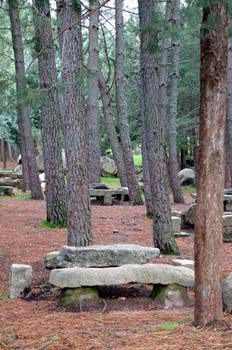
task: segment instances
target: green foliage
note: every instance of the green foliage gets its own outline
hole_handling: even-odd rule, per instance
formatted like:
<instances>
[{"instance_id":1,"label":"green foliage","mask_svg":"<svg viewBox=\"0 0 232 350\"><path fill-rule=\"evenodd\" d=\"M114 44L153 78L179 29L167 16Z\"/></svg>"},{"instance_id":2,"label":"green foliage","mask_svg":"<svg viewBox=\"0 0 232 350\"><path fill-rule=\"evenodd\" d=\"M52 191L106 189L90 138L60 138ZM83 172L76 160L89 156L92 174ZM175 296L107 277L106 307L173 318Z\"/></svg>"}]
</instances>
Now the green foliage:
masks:
<instances>
[{"instance_id":1,"label":"green foliage","mask_svg":"<svg viewBox=\"0 0 232 350\"><path fill-rule=\"evenodd\" d=\"M9 293L4 293L0 295L0 301L9 300L10 298L10 297Z\"/></svg>"},{"instance_id":2,"label":"green foliage","mask_svg":"<svg viewBox=\"0 0 232 350\"><path fill-rule=\"evenodd\" d=\"M120 183L119 178L103 177L101 177L101 183L103 183L110 186L111 187L120 187Z\"/></svg>"},{"instance_id":3,"label":"green foliage","mask_svg":"<svg viewBox=\"0 0 232 350\"><path fill-rule=\"evenodd\" d=\"M51 223L50 223L46 220L42 222L41 225L42 227L50 229L55 229L59 228L60 229L67 228L67 224L58 225Z\"/></svg>"},{"instance_id":4,"label":"green foliage","mask_svg":"<svg viewBox=\"0 0 232 350\"><path fill-rule=\"evenodd\" d=\"M25 200L26 201L31 199L31 195L26 193L20 193L22 194L18 194L17 197L22 200Z\"/></svg>"},{"instance_id":5,"label":"green foliage","mask_svg":"<svg viewBox=\"0 0 232 350\"><path fill-rule=\"evenodd\" d=\"M177 330L179 325L178 324L177 322L168 322L170 323L166 323L160 326L160 330L164 331L168 331L169 332Z\"/></svg>"}]
</instances>

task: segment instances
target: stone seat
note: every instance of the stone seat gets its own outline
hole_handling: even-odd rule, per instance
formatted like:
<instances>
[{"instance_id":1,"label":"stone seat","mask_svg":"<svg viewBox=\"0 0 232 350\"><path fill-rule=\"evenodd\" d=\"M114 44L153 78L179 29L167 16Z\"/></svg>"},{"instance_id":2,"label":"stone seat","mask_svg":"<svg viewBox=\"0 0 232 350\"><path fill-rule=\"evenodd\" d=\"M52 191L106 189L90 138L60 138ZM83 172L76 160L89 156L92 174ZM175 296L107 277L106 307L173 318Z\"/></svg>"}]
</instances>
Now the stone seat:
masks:
<instances>
[{"instance_id":1,"label":"stone seat","mask_svg":"<svg viewBox=\"0 0 232 350\"><path fill-rule=\"evenodd\" d=\"M10 186L20 189L22 188L22 180L18 179L12 179L11 177L8 177L4 178L0 178L0 186Z\"/></svg>"},{"instance_id":2,"label":"stone seat","mask_svg":"<svg viewBox=\"0 0 232 350\"><path fill-rule=\"evenodd\" d=\"M145 264L143 265L124 265L119 267L97 268L80 268L76 267L72 268L55 269L51 271L50 275L49 282L54 285L61 288L76 288L80 287L103 286L121 285L131 283L148 284L157 285L155 284L164 285L176 284L185 287L194 287L194 271L188 268L180 266L174 266L166 264Z\"/></svg>"},{"instance_id":3,"label":"stone seat","mask_svg":"<svg viewBox=\"0 0 232 350\"><path fill-rule=\"evenodd\" d=\"M224 211L227 212L232 211L232 189L228 189L224 190L224 196L223 203ZM197 195L196 193L192 193L191 195L192 199L192 202L195 203L196 203L197 199Z\"/></svg>"},{"instance_id":4,"label":"stone seat","mask_svg":"<svg viewBox=\"0 0 232 350\"><path fill-rule=\"evenodd\" d=\"M18 175L18 174L12 171L8 170L9 171L5 170L0 170L0 178L5 178L7 177L13 179L21 179L22 177L22 175Z\"/></svg>"},{"instance_id":5,"label":"stone seat","mask_svg":"<svg viewBox=\"0 0 232 350\"><path fill-rule=\"evenodd\" d=\"M131 283L146 284L153 285L153 290L150 296L166 307L178 307L191 305L187 293L187 288L194 286L194 271L188 268L180 266L175 266L164 264L145 264L143 265L124 265L119 267L97 268L73 268L55 269L51 271L49 282L53 285L62 289L61 294L61 305L70 307L79 305L81 311L81 304L83 300L98 299L99 287L103 288L109 286L114 286L123 285Z\"/></svg>"},{"instance_id":6,"label":"stone seat","mask_svg":"<svg viewBox=\"0 0 232 350\"><path fill-rule=\"evenodd\" d=\"M86 247L77 247L65 246L61 247L60 252L51 252L45 256L45 266L50 269L55 268L84 267L106 267L119 266L127 264L144 264L149 262L156 258L158 258L160 254L160 250L158 248L148 247L138 245L130 244L115 244L111 245L94 245Z\"/></svg>"},{"instance_id":7,"label":"stone seat","mask_svg":"<svg viewBox=\"0 0 232 350\"><path fill-rule=\"evenodd\" d=\"M127 201L129 201L129 197L128 190L127 188L107 189L98 189L90 188L90 196L93 197L94 197L98 200L103 201L103 204L106 205L112 205L113 199L114 198L122 202Z\"/></svg>"},{"instance_id":8,"label":"stone seat","mask_svg":"<svg viewBox=\"0 0 232 350\"><path fill-rule=\"evenodd\" d=\"M14 188L11 186L0 186L0 196L5 196L3 195L7 196L10 196L14 195Z\"/></svg>"}]
</instances>

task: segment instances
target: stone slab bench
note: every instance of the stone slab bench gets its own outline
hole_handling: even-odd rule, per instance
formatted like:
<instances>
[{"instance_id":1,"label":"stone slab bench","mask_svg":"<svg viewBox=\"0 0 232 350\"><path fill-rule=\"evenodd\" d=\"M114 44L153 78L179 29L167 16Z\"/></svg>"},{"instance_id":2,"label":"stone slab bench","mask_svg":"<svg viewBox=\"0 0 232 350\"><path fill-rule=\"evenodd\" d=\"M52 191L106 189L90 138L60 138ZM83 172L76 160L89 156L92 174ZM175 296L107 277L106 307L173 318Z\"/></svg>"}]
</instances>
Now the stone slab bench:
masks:
<instances>
[{"instance_id":1,"label":"stone slab bench","mask_svg":"<svg viewBox=\"0 0 232 350\"><path fill-rule=\"evenodd\" d=\"M103 286L121 285L130 283L149 284L158 284L163 285L176 284L185 287L194 287L194 271L188 268L180 266L174 266L166 264L146 264L142 265L124 265L119 267L99 268L80 268L76 267L72 268L55 269L50 272L49 282L54 285L61 288L76 288L80 287Z\"/></svg>"},{"instance_id":2,"label":"stone slab bench","mask_svg":"<svg viewBox=\"0 0 232 350\"><path fill-rule=\"evenodd\" d=\"M0 196L13 196L14 194L14 188L11 186L0 186Z\"/></svg>"},{"instance_id":3,"label":"stone slab bench","mask_svg":"<svg viewBox=\"0 0 232 350\"><path fill-rule=\"evenodd\" d=\"M49 281L53 285L62 289L61 298L61 304L64 306L76 306L86 299L96 299L98 296L98 287L123 285L131 283L146 284L153 285L153 289L151 296L166 307L181 306L185 306L189 305L189 300L187 294L187 287L194 287L194 271L189 268L164 264L145 264L143 265L124 265L119 267L97 268L73 268L55 269L51 271Z\"/></svg>"},{"instance_id":4,"label":"stone slab bench","mask_svg":"<svg viewBox=\"0 0 232 350\"><path fill-rule=\"evenodd\" d=\"M0 178L0 184L1 188L3 186L10 186L20 189L22 188L22 180L18 179L13 179L9 177L5 177L7 178Z\"/></svg>"},{"instance_id":5,"label":"stone slab bench","mask_svg":"<svg viewBox=\"0 0 232 350\"><path fill-rule=\"evenodd\" d=\"M232 211L232 189L226 189L228 190L224 190L224 196L223 203L224 211L227 212ZM192 199L192 202L195 203L196 203L197 199L197 195L196 193L192 193L191 195Z\"/></svg>"},{"instance_id":6,"label":"stone slab bench","mask_svg":"<svg viewBox=\"0 0 232 350\"><path fill-rule=\"evenodd\" d=\"M104 205L112 205L113 201L113 198L118 200L122 202L127 201L129 201L129 195L128 190L127 188L109 189L98 189L90 188L90 197L93 197L97 199L95 200L102 201Z\"/></svg>"},{"instance_id":7,"label":"stone slab bench","mask_svg":"<svg viewBox=\"0 0 232 350\"><path fill-rule=\"evenodd\" d=\"M22 179L22 175L18 175L18 174L12 171L2 170L0 170L0 178L5 178L7 177L13 179Z\"/></svg>"},{"instance_id":8,"label":"stone slab bench","mask_svg":"<svg viewBox=\"0 0 232 350\"><path fill-rule=\"evenodd\" d=\"M81 267L106 267L119 266L129 264L144 264L149 262L156 258L158 258L160 254L160 250L158 248L139 246L141 245L125 244L114 244L112 245L94 245L86 247L77 247L65 246L61 247L60 251L56 252L51 252L45 256L45 265L47 269L58 268Z\"/></svg>"}]
</instances>

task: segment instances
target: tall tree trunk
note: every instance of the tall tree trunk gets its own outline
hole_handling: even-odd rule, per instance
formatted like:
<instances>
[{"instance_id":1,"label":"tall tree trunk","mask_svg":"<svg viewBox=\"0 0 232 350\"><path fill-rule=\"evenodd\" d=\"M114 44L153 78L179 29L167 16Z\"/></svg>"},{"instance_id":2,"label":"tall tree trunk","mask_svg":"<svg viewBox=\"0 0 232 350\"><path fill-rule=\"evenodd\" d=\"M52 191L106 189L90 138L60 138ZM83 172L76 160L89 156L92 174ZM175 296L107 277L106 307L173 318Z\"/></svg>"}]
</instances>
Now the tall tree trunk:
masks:
<instances>
[{"instance_id":1,"label":"tall tree trunk","mask_svg":"<svg viewBox=\"0 0 232 350\"><path fill-rule=\"evenodd\" d=\"M59 225L64 225L67 221L66 197L66 193L62 155L61 139L63 128L62 118L59 101L55 51L53 44L53 38L49 0L33 0L34 9L34 17L36 33L36 43L39 50L44 49L43 53L38 56L39 74L40 81L41 113L41 123L45 172L46 188L47 221Z\"/></svg>"},{"instance_id":2,"label":"tall tree trunk","mask_svg":"<svg viewBox=\"0 0 232 350\"><path fill-rule=\"evenodd\" d=\"M184 203L184 198L180 186L180 181L178 175L177 145L176 138L177 133L176 130L177 108L178 104L178 85L179 75L180 53L180 45L178 39L178 35L177 31L179 26L179 22L180 0L172 0L172 27L174 31L172 39L172 71L170 93L170 106L169 129L169 171L170 185L172 190L173 198L175 203Z\"/></svg>"},{"instance_id":3,"label":"tall tree trunk","mask_svg":"<svg viewBox=\"0 0 232 350\"><path fill-rule=\"evenodd\" d=\"M142 143L141 141L142 157L143 176L144 194L147 215L153 215L154 211L153 204L152 196L151 181L149 170L149 164L147 151L146 142L145 118L144 95L144 94L143 86L140 82L140 113L141 133L141 137ZM141 71L141 75L142 77L142 73Z\"/></svg>"},{"instance_id":4,"label":"tall tree trunk","mask_svg":"<svg viewBox=\"0 0 232 350\"><path fill-rule=\"evenodd\" d=\"M227 188L231 188L232 186L232 39L230 35L229 39L228 52L228 82L227 103L226 124L226 134L225 147L226 151L225 174L225 187ZM229 20L229 24L230 30L232 27L232 17L230 17Z\"/></svg>"},{"instance_id":5,"label":"tall tree trunk","mask_svg":"<svg viewBox=\"0 0 232 350\"><path fill-rule=\"evenodd\" d=\"M81 72L82 56L81 13L80 3L75 1L75 7L71 0L63 0L62 12L63 22L62 27L66 29L63 34L62 72L62 76L64 85L64 117L65 139L65 147L67 167L67 183L68 205L68 245L79 246L85 246L92 244L91 220L89 186L87 174L87 158L86 119L82 85L83 85Z\"/></svg>"},{"instance_id":6,"label":"tall tree trunk","mask_svg":"<svg viewBox=\"0 0 232 350\"><path fill-rule=\"evenodd\" d=\"M146 136L146 143L149 165L149 170L151 181L154 213L153 230L153 237L155 246L159 248L162 253L171 253L178 254L178 248L175 241L174 234L172 230L171 217L171 212L169 198L168 181L162 130L162 125L158 109L159 101L159 81L157 73L157 55L154 49L154 45L157 41L157 33L152 30L151 22L153 21L153 15L157 5L157 0L138 0L141 36L140 41L141 77L141 82L143 91L144 105L144 112Z\"/></svg>"},{"instance_id":7,"label":"tall tree trunk","mask_svg":"<svg viewBox=\"0 0 232 350\"><path fill-rule=\"evenodd\" d=\"M127 108L125 94L124 62L124 42L123 31L124 27L123 18L123 0L116 0L115 3L115 15L116 37L116 81L115 79L116 87L116 103L119 121L119 128L122 148L123 154L127 175L127 182L128 188L131 204L136 205L142 205L143 203L140 192L136 174L134 165L133 160L133 156L130 138L129 129L127 118Z\"/></svg>"},{"instance_id":8,"label":"tall tree trunk","mask_svg":"<svg viewBox=\"0 0 232 350\"><path fill-rule=\"evenodd\" d=\"M165 19L165 23L162 42L161 55L160 63L159 68L159 81L160 103L160 116L162 124L163 136L165 141L166 132L166 128L168 123L167 120L167 108L168 104L167 93L167 75L168 58L168 54L170 43L171 28L172 20L172 8L173 0L167 0L166 3Z\"/></svg>"},{"instance_id":9,"label":"tall tree trunk","mask_svg":"<svg viewBox=\"0 0 232 350\"><path fill-rule=\"evenodd\" d=\"M89 0L89 8L91 12L89 19L89 45L88 68L88 99L87 103L88 141L88 169L89 179L90 183L100 182L101 169L100 162L101 151L100 148L100 123L98 103L98 97L99 93L98 84L99 56L98 33L99 11L97 9L99 5L99 0Z\"/></svg>"},{"instance_id":10,"label":"tall tree trunk","mask_svg":"<svg viewBox=\"0 0 232 350\"><path fill-rule=\"evenodd\" d=\"M110 99L108 95L107 87L102 73L100 69L99 71L98 78L98 82L103 108L103 112L105 120L105 124L110 144L113 153L113 157L115 161L118 171L118 175L120 180L121 186L126 187L127 185L127 179L125 165L122 150L118 138L114 123L114 119L112 109L110 103Z\"/></svg>"},{"instance_id":11,"label":"tall tree trunk","mask_svg":"<svg viewBox=\"0 0 232 350\"><path fill-rule=\"evenodd\" d=\"M6 140L3 139L3 168L6 169L7 167L7 144Z\"/></svg>"},{"instance_id":12,"label":"tall tree trunk","mask_svg":"<svg viewBox=\"0 0 232 350\"><path fill-rule=\"evenodd\" d=\"M221 289L222 255L223 255L222 246L223 227L222 225L223 203L224 175L224 141L226 110L227 74L228 30L228 20L225 5L218 3L203 8L203 18L201 32L201 58L200 81L200 124L199 147L196 214L195 227L195 321L196 325L205 325L216 320L222 319L222 300Z\"/></svg>"},{"instance_id":13,"label":"tall tree trunk","mask_svg":"<svg viewBox=\"0 0 232 350\"><path fill-rule=\"evenodd\" d=\"M56 7L57 19L58 25L57 23L58 38L60 51L60 55L62 58L63 41L63 34L61 32L62 25L63 21L62 14L63 16L62 6L63 0L56 0Z\"/></svg>"},{"instance_id":14,"label":"tall tree trunk","mask_svg":"<svg viewBox=\"0 0 232 350\"><path fill-rule=\"evenodd\" d=\"M29 114L29 107L27 101L27 91L25 77L24 56L20 23L18 4L18 0L8 0L13 46L15 59L16 81L17 102L19 131L20 139L20 145L22 157L22 166L23 172L24 188L27 189L29 184L32 199L42 199L43 197L39 177L36 159L35 149L33 140Z\"/></svg>"}]
</instances>

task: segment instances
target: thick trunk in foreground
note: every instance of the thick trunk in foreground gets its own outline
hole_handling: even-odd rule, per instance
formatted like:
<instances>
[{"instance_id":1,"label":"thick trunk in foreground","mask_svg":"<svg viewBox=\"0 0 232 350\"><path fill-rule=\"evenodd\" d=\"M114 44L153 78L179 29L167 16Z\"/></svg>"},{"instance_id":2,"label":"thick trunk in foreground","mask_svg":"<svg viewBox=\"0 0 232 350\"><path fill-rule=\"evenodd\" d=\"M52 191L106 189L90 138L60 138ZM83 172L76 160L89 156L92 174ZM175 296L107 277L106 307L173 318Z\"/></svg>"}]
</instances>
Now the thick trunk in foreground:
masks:
<instances>
[{"instance_id":1,"label":"thick trunk in foreground","mask_svg":"<svg viewBox=\"0 0 232 350\"><path fill-rule=\"evenodd\" d=\"M232 188L232 39L230 35L229 39L228 52L228 83L227 102L226 123L226 133L225 148L226 152L225 171L225 188ZM230 30L232 27L232 17L230 17L229 22Z\"/></svg>"},{"instance_id":2,"label":"thick trunk in foreground","mask_svg":"<svg viewBox=\"0 0 232 350\"><path fill-rule=\"evenodd\" d=\"M130 200L131 204L136 205L142 205L143 203L140 192L136 174L134 165L133 160L133 156L130 137L127 116L127 109L125 93L124 63L124 43L123 30L124 26L123 21L123 0L117 0L115 3L115 15L116 37L116 77L115 81L116 85L116 103L119 121L119 128L122 148L125 165L126 169L127 177L127 182Z\"/></svg>"},{"instance_id":3,"label":"thick trunk in foreground","mask_svg":"<svg viewBox=\"0 0 232 350\"><path fill-rule=\"evenodd\" d=\"M73 5L72 0L63 0L62 15L63 20L62 27L67 29L63 34L62 71L62 75L64 87L64 118L65 140L65 147L67 167L67 186L68 208L68 245L77 246L86 246L92 244L91 220L89 186L87 171L87 158L86 119L84 102L82 85L83 85L81 73L82 55L81 17L81 10L79 4Z\"/></svg>"},{"instance_id":4,"label":"thick trunk in foreground","mask_svg":"<svg viewBox=\"0 0 232 350\"><path fill-rule=\"evenodd\" d=\"M176 244L171 222L171 212L169 198L168 181L163 140L162 125L158 109L159 101L159 79L157 75L157 55L154 49L154 44L157 40L157 33L152 31L151 23L157 2L154 0L139 0L139 12L141 36L140 52L141 66L141 80L142 88L144 92L143 96L144 100L144 115L146 135L146 143L149 165L149 169L153 199L154 214L153 229L153 237L155 246L161 249L161 253L171 253L178 254L179 252Z\"/></svg>"},{"instance_id":5,"label":"thick trunk in foreground","mask_svg":"<svg viewBox=\"0 0 232 350\"><path fill-rule=\"evenodd\" d=\"M18 120L20 140L20 147L22 158L23 179L24 183L24 189L28 189L28 184L31 191L31 195L32 199L43 199L43 196L40 183L38 170L36 160L36 156L31 127L30 123L29 108L27 101L27 90L25 77L24 56L20 23L18 4L18 1L14 0L8 0L13 46L15 60L16 82L17 103L18 113Z\"/></svg>"},{"instance_id":6,"label":"thick trunk in foreground","mask_svg":"<svg viewBox=\"0 0 232 350\"><path fill-rule=\"evenodd\" d=\"M178 85L179 75L180 53L180 44L179 44L177 31L179 26L179 14L180 0L173 0L172 5L172 27L175 31L172 38L172 70L170 92L170 105L169 128L169 173L170 185L172 190L173 198L175 203L184 203L184 198L180 186L180 181L178 175L177 145L176 138L177 133L176 130L177 108L178 100Z\"/></svg>"},{"instance_id":7,"label":"thick trunk in foreground","mask_svg":"<svg viewBox=\"0 0 232 350\"><path fill-rule=\"evenodd\" d=\"M99 90L98 85L99 56L98 33L99 10L95 10L99 7L99 0L89 0L89 7L90 11L93 11L89 18L89 40L88 73L88 89L87 112L87 121L88 125L87 129L88 137L88 174L90 183L95 183L100 182L101 169L100 162L101 151L100 148L100 123L98 103Z\"/></svg>"},{"instance_id":8,"label":"thick trunk in foreground","mask_svg":"<svg viewBox=\"0 0 232 350\"><path fill-rule=\"evenodd\" d=\"M118 174L122 188L127 186L127 179L126 172L123 155L120 143L119 142L117 134L114 123L114 119L112 109L110 103L110 99L108 95L107 87L102 73L100 69L99 71L98 78L98 83L101 96L102 104L103 108L103 112L105 120L105 124L110 144L113 153L113 157L115 161L118 170Z\"/></svg>"},{"instance_id":9,"label":"thick trunk in foreground","mask_svg":"<svg viewBox=\"0 0 232 350\"><path fill-rule=\"evenodd\" d=\"M203 19L201 33L201 61L200 84L200 124L197 189L197 199L195 229L195 325L205 325L216 320L222 319L222 303L221 286L222 258L223 254L222 247L222 240L223 232L222 227L224 177L224 141L226 110L227 74L228 30L228 23L226 10L224 5L219 4L215 4L208 7L203 8Z\"/></svg>"},{"instance_id":10,"label":"thick trunk in foreground","mask_svg":"<svg viewBox=\"0 0 232 350\"><path fill-rule=\"evenodd\" d=\"M46 186L46 195L47 221L61 226L67 222L66 197L66 193L62 155L61 139L63 127L62 118L59 101L57 74L55 56L55 50L53 44L53 39L50 8L49 4L49 0L44 0L42 4L40 0L34 0L34 17L37 43L39 50L44 49L43 53L38 58L40 86L41 108L41 120L44 162Z\"/></svg>"}]
</instances>

